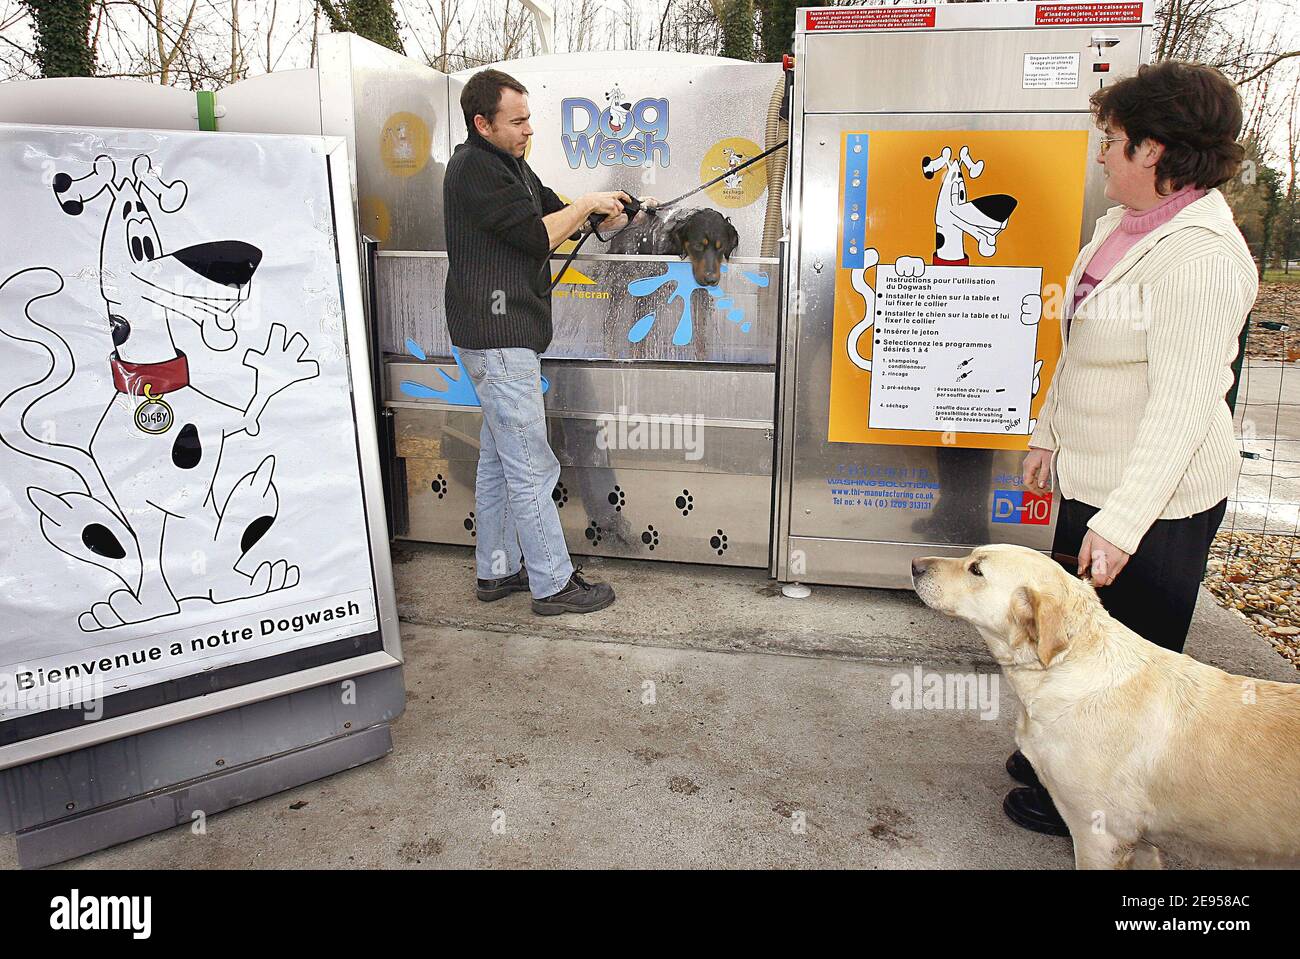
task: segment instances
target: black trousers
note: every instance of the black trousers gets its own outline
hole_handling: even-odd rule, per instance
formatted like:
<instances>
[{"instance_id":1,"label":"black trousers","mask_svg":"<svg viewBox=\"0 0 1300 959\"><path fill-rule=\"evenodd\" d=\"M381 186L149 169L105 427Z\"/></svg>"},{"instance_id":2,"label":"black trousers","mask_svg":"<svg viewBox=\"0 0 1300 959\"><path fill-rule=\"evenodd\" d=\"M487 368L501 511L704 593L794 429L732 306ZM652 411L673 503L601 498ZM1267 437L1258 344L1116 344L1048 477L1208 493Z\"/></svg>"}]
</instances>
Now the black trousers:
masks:
<instances>
[{"instance_id":1,"label":"black trousers","mask_svg":"<svg viewBox=\"0 0 1300 959\"><path fill-rule=\"evenodd\" d=\"M1156 520L1113 583L1096 591L1104 607L1116 619L1151 642L1177 652L1183 651L1198 592L1206 568L1210 546L1226 511L1226 499L1210 509L1183 519ZM1059 556L1077 556L1088 531L1087 522L1100 510L1082 502L1061 498L1052 552Z\"/></svg>"}]
</instances>

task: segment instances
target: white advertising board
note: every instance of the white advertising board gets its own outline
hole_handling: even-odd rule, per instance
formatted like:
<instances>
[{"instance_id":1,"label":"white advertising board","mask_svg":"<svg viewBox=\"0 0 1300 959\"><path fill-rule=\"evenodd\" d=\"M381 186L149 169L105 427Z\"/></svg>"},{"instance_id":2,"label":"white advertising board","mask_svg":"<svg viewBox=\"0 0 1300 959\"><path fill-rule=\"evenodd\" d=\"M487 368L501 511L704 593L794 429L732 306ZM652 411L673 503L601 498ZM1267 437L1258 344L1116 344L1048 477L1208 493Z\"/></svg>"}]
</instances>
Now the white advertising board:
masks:
<instances>
[{"instance_id":1,"label":"white advertising board","mask_svg":"<svg viewBox=\"0 0 1300 959\"><path fill-rule=\"evenodd\" d=\"M16 718L374 632L391 597L386 550L377 582L364 462L374 458L373 427L354 403L353 378L365 365L355 308L355 237L349 208L342 237L334 215L328 140L313 138L0 125L0 163L6 183L0 239L0 648L0 726Z\"/></svg>"}]
</instances>

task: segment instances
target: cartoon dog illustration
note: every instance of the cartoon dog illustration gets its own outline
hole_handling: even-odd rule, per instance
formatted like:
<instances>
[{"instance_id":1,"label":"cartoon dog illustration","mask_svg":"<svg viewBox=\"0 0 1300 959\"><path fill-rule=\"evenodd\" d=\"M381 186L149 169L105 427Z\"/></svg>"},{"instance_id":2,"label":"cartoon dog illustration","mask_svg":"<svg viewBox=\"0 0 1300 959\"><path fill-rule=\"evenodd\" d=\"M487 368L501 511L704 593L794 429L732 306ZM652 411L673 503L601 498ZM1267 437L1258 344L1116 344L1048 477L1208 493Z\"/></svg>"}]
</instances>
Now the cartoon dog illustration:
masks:
<instances>
[{"instance_id":1,"label":"cartoon dog illustration","mask_svg":"<svg viewBox=\"0 0 1300 959\"><path fill-rule=\"evenodd\" d=\"M47 266L22 270L0 283L0 333L43 349L51 361L42 379L17 386L0 399L0 442L22 455L71 469L82 487L59 492L34 486L26 489L48 543L66 554L111 572L123 585L79 617L80 628L90 632L177 614L182 604L219 603L296 586L300 570L283 559L242 568L249 553L276 520L279 498L272 479L275 457L267 456L219 501L216 479L226 440L242 433L258 435L267 401L291 385L318 376L318 363L305 358L307 339L273 323L263 349L246 349L242 364L255 372L252 398L209 395L190 382L190 364L205 361L177 350L171 327L182 320L198 324L207 349L229 351L238 339L232 312L247 299L262 252L237 239L205 242L168 252L157 229L161 218L181 210L189 191L183 180L164 181L145 156L135 157L129 174L120 178L112 158L99 155L85 177L56 174L52 186L65 214L79 217L93 202L105 205L100 254L99 282L113 347L105 366L113 384L90 440L84 447L31 432L32 407L67 386L77 369L74 354L51 320L64 279Z\"/></svg>"},{"instance_id":2,"label":"cartoon dog illustration","mask_svg":"<svg viewBox=\"0 0 1300 959\"><path fill-rule=\"evenodd\" d=\"M992 257L996 252L997 237L1006 227L1019 202L1008 194L995 194L971 199L968 195L963 166L973 180L983 174L984 162L972 160L968 147L962 145L955 160L950 147L945 146L937 158L925 157L921 160L922 175L931 180L940 170L944 171L935 207L936 241L930 264L934 266L968 266L970 261L964 247L966 235L976 239L981 257ZM863 267L852 269L850 277L852 287L865 301L865 315L848 333L846 344L848 358L859 369L870 372L871 360L864 357L858 347L859 340L873 327L876 313L876 292L867 281L866 273L880 264L879 251L869 248L864 250ZM1028 294L1022 300L1020 321L1025 325L1037 325L1042 315L1042 295ZM904 255L895 260L895 271L901 276L922 276L926 267L923 258ZM1038 392L1041 361L1037 361L1034 371L1033 394Z\"/></svg>"},{"instance_id":3,"label":"cartoon dog illustration","mask_svg":"<svg viewBox=\"0 0 1300 959\"><path fill-rule=\"evenodd\" d=\"M964 249L965 236L977 239L980 256L989 257L995 255L997 236L1007 227L1010 216L1017 206L1017 200L1008 194L994 194L972 199L968 197L966 181L961 169L964 165L973 180L983 173L984 161L972 161L968 148L963 145L954 161L950 147L945 147L938 158L925 157L922 161L922 171L926 179L932 179L940 170L944 172L935 209L936 245L931 265L969 266L969 258Z\"/></svg>"},{"instance_id":4,"label":"cartoon dog illustration","mask_svg":"<svg viewBox=\"0 0 1300 959\"><path fill-rule=\"evenodd\" d=\"M402 121L392 128L385 129L382 136L384 143L391 150L391 154L394 160L409 162L415 158L415 146L406 122Z\"/></svg>"},{"instance_id":5,"label":"cartoon dog illustration","mask_svg":"<svg viewBox=\"0 0 1300 959\"><path fill-rule=\"evenodd\" d=\"M723 152L727 162L727 168L713 166L710 170L721 173L725 169L734 169L744 162L746 157L729 147L724 147ZM742 186L744 173L732 173L725 177L722 182L726 188L739 190Z\"/></svg>"},{"instance_id":6,"label":"cartoon dog illustration","mask_svg":"<svg viewBox=\"0 0 1300 959\"><path fill-rule=\"evenodd\" d=\"M626 95L616 82L612 89L606 92L605 97L610 114L610 128L615 133L620 132L625 125L633 104L626 99Z\"/></svg>"}]
</instances>

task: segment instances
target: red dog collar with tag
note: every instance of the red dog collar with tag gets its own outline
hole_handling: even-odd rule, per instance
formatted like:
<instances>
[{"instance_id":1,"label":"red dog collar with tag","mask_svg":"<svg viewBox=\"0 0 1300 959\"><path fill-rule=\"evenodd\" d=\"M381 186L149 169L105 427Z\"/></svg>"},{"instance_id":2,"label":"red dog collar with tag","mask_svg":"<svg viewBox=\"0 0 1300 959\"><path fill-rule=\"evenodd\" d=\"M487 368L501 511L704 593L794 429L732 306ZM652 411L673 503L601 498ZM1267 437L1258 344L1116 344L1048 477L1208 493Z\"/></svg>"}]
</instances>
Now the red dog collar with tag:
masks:
<instances>
[{"instance_id":1,"label":"red dog collar with tag","mask_svg":"<svg viewBox=\"0 0 1300 959\"><path fill-rule=\"evenodd\" d=\"M934 255L931 265L938 266L969 266L969 256L964 256L958 260L949 260Z\"/></svg>"},{"instance_id":2,"label":"red dog collar with tag","mask_svg":"<svg viewBox=\"0 0 1300 959\"><path fill-rule=\"evenodd\" d=\"M187 357L180 351L174 359L157 363L132 363L120 360L114 352L110 357L114 386L119 393L144 396L147 386L154 397L185 388L190 384Z\"/></svg>"}]
</instances>

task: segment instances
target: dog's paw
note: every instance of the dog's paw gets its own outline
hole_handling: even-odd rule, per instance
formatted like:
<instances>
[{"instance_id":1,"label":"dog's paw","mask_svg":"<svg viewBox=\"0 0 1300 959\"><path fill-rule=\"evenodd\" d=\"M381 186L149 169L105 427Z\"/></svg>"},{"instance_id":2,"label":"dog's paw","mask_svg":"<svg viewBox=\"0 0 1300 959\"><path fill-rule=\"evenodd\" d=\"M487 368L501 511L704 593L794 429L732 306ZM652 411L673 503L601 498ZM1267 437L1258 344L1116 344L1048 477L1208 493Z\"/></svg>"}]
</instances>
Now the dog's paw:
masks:
<instances>
[{"instance_id":1,"label":"dog's paw","mask_svg":"<svg viewBox=\"0 0 1300 959\"><path fill-rule=\"evenodd\" d=\"M898 276L911 277L919 277L924 275L925 267L925 262L922 258L910 256L900 256L895 262L895 271Z\"/></svg>"},{"instance_id":2,"label":"dog's paw","mask_svg":"<svg viewBox=\"0 0 1300 959\"><path fill-rule=\"evenodd\" d=\"M243 363L256 371L258 375L257 392L263 395L270 395L294 383L313 378L319 375L319 364L314 360L304 359L309 343L301 333L295 332L290 338L286 326L275 322L269 331L266 346L262 351L250 349L245 353Z\"/></svg>"},{"instance_id":3,"label":"dog's paw","mask_svg":"<svg viewBox=\"0 0 1300 959\"><path fill-rule=\"evenodd\" d=\"M300 577L299 567L289 564L284 559L273 562L264 562L259 565L252 578L252 595L261 595L267 593L289 588L298 585Z\"/></svg>"},{"instance_id":4,"label":"dog's paw","mask_svg":"<svg viewBox=\"0 0 1300 959\"><path fill-rule=\"evenodd\" d=\"M124 624L112 611L108 604L102 602L94 605L91 609L81 614L78 620L78 625L83 632L94 632Z\"/></svg>"},{"instance_id":5,"label":"dog's paw","mask_svg":"<svg viewBox=\"0 0 1300 959\"><path fill-rule=\"evenodd\" d=\"M1022 300L1020 321L1023 325L1030 326L1037 325L1042 317L1043 304L1041 294L1026 294Z\"/></svg>"},{"instance_id":6,"label":"dog's paw","mask_svg":"<svg viewBox=\"0 0 1300 959\"><path fill-rule=\"evenodd\" d=\"M122 589L112 592L107 601L94 604L89 611L82 613L78 620L79 627L86 633L149 620L173 614L179 611L179 606L171 595L157 592L152 601L143 601L128 589Z\"/></svg>"}]
</instances>

